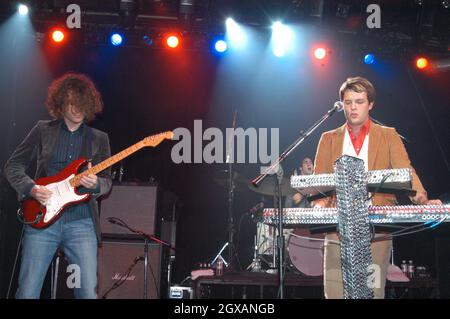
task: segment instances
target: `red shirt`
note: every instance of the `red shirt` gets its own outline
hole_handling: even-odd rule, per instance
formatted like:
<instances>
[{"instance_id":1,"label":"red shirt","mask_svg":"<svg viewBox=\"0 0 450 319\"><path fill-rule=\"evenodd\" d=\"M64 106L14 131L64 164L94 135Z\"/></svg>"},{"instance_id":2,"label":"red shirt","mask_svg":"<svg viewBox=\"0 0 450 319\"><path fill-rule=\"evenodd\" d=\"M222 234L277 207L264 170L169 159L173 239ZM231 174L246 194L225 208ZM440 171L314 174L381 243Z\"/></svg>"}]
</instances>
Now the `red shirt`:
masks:
<instances>
[{"instance_id":1,"label":"red shirt","mask_svg":"<svg viewBox=\"0 0 450 319\"><path fill-rule=\"evenodd\" d=\"M360 131L358 137L355 136L351 127L347 124L346 126L356 154L359 155L359 153L363 145L366 136L368 135L370 126L370 119L368 119L363 125L360 129Z\"/></svg>"}]
</instances>

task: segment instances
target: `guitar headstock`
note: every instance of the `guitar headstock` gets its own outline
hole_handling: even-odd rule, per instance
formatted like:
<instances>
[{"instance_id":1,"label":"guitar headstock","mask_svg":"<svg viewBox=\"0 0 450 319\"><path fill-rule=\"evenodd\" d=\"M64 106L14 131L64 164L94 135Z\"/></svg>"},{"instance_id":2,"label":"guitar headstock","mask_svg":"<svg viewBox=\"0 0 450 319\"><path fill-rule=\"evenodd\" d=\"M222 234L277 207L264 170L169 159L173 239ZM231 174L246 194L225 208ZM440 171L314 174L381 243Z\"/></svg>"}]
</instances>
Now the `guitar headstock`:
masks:
<instances>
[{"instance_id":1,"label":"guitar headstock","mask_svg":"<svg viewBox=\"0 0 450 319\"><path fill-rule=\"evenodd\" d=\"M173 139L174 134L173 133L172 131L168 131L166 132L160 133L155 135L149 136L143 139L142 142L143 142L145 146L152 147L154 147L160 144L163 140L168 139Z\"/></svg>"}]
</instances>

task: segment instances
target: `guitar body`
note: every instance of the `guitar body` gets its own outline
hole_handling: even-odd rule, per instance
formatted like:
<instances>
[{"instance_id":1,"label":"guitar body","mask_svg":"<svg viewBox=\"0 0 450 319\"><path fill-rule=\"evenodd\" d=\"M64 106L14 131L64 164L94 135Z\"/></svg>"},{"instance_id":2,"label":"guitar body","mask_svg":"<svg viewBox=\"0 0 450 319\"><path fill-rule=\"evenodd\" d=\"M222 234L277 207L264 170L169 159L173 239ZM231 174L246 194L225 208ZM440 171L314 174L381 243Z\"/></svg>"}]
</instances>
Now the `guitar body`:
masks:
<instances>
[{"instance_id":1,"label":"guitar body","mask_svg":"<svg viewBox=\"0 0 450 319\"><path fill-rule=\"evenodd\" d=\"M78 194L76 187L71 186L70 181L77 173L80 167L87 162L85 158L81 158L74 161L59 173L52 176L41 178L35 181L36 185L46 186L53 194L45 206L41 205L35 198L25 200L21 204L21 208L19 212L26 223L28 223L31 227L40 229L47 227L56 221L62 214L65 208L71 205L88 201L90 197L90 194Z\"/></svg>"}]
</instances>

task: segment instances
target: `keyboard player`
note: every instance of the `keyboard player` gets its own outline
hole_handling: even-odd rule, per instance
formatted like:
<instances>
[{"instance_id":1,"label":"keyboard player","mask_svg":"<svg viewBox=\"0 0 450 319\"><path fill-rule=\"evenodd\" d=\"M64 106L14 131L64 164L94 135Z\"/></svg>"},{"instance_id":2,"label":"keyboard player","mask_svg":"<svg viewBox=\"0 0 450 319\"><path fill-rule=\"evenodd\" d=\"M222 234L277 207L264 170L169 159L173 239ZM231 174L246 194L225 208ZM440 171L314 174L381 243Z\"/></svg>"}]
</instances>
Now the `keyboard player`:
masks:
<instances>
[{"instance_id":1,"label":"keyboard player","mask_svg":"<svg viewBox=\"0 0 450 319\"><path fill-rule=\"evenodd\" d=\"M347 155L357 157L364 160L366 170L375 170L399 168L412 168L412 189L417 193L409 198L414 204L427 205L431 204L442 205L441 200L429 200L426 191L411 164L405 148L398 134L395 129L379 125L371 121L369 114L374 105L376 95L374 86L367 79L360 77L350 77L342 84L339 91L340 99L343 103L346 123L339 128L323 133L319 142L315 159L315 174L321 174L334 173L333 164L341 155ZM343 286L341 269L339 240L337 233L327 233L324 248L324 290L326 298L338 299L343 298ZM385 282L392 244L391 240L372 242L372 261L379 266L381 271L381 286L374 288L375 298L384 299ZM372 204L382 206L396 205L396 195L376 193L372 198ZM313 201L313 207L336 207L335 195Z\"/></svg>"}]
</instances>

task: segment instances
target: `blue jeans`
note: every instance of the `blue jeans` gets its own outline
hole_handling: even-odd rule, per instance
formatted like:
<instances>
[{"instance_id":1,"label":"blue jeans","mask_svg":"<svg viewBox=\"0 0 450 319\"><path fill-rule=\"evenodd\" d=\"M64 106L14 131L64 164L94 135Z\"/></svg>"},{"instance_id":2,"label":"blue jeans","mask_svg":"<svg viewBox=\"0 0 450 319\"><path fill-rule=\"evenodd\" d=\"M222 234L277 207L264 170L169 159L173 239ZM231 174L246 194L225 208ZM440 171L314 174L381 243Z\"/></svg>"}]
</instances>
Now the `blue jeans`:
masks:
<instances>
[{"instance_id":1,"label":"blue jeans","mask_svg":"<svg viewBox=\"0 0 450 319\"><path fill-rule=\"evenodd\" d=\"M74 269L79 269L79 275L80 283L74 289L75 298L97 299L96 289L97 283L97 240L93 222L91 218L86 218L79 220L69 222L65 222L64 218L60 218L52 225L44 229L35 229L26 225L22 246L22 258L19 279L19 285L16 295L16 299L39 299L44 280L50 264L58 248L62 248L70 264L79 265Z\"/></svg>"}]
</instances>

